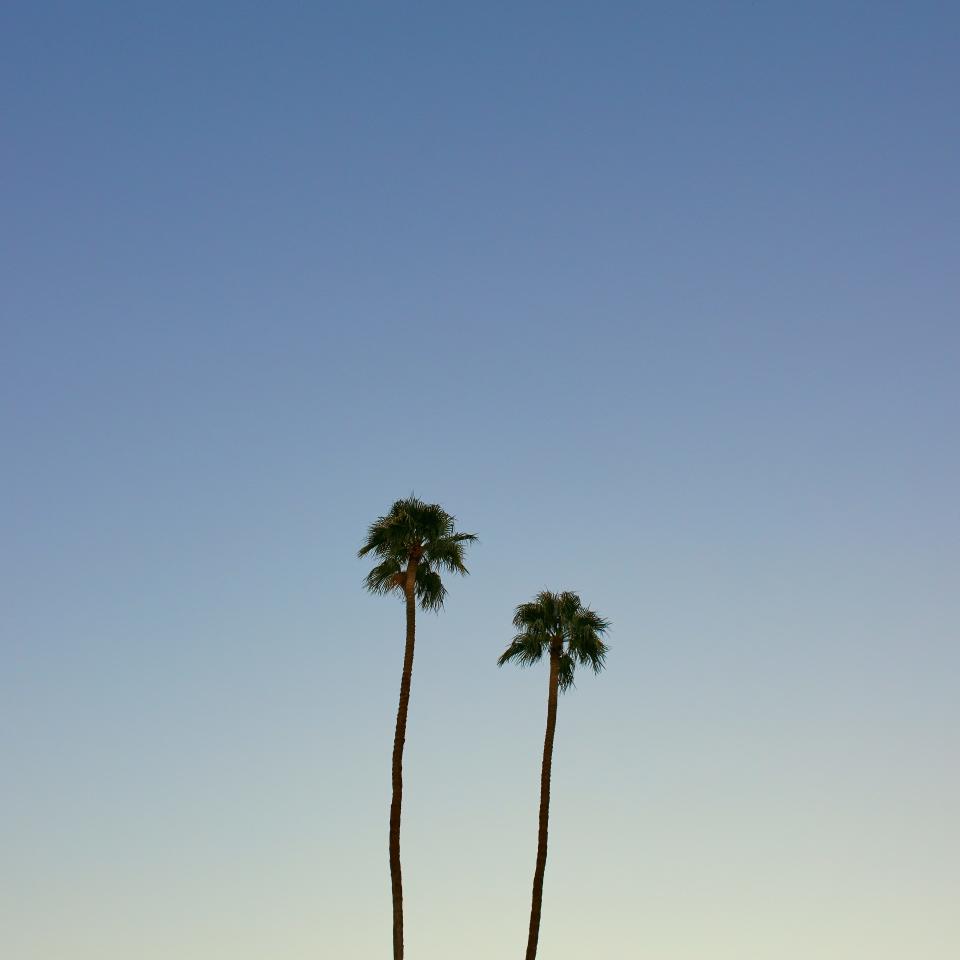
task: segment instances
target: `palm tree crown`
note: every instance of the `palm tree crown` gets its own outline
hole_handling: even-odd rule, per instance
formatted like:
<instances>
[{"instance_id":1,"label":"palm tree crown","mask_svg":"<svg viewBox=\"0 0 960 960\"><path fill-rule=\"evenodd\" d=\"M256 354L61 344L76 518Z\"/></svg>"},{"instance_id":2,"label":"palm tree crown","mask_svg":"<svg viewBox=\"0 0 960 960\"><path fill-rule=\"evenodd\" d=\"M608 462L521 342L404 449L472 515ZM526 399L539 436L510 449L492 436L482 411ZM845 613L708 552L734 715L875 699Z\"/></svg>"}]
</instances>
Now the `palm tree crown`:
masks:
<instances>
[{"instance_id":1,"label":"palm tree crown","mask_svg":"<svg viewBox=\"0 0 960 960\"><path fill-rule=\"evenodd\" d=\"M603 669L608 648L602 637L609 628L609 622L587 607L583 606L578 594L568 591L557 593L542 590L533 601L518 605L512 622L519 631L498 660L498 666L514 660L524 667L538 662L544 654L554 648L559 652L558 686L561 693L574 686L574 671L577 664L588 666L597 674Z\"/></svg>"},{"instance_id":2,"label":"palm tree crown","mask_svg":"<svg viewBox=\"0 0 960 960\"><path fill-rule=\"evenodd\" d=\"M413 587L414 594L423 610L439 610L443 605L447 591L440 577L441 571L466 575L468 571L464 562L464 545L477 540L476 534L455 532L455 518L437 504L428 504L412 495L405 499L396 501L389 512L370 525L365 543L358 552L358 558L372 554L381 561L365 577L365 587L373 593L382 594L405 590L408 570L413 566L415 571Z\"/></svg>"}]
</instances>

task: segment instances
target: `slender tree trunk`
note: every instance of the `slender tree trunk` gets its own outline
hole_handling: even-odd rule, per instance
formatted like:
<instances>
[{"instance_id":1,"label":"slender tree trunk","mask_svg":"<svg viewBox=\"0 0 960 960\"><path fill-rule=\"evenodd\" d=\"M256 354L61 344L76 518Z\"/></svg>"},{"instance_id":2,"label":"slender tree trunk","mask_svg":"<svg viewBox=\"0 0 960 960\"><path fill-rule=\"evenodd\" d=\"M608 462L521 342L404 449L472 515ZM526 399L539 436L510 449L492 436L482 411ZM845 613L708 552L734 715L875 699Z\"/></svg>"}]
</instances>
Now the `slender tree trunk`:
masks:
<instances>
[{"instance_id":1,"label":"slender tree trunk","mask_svg":"<svg viewBox=\"0 0 960 960\"><path fill-rule=\"evenodd\" d=\"M533 883L532 900L528 939L525 960L536 960L541 913L544 877L547 855L549 809L552 757L557 713L560 648L559 644L552 642L550 652L550 664L547 719L542 764L538 844L535 873Z\"/></svg>"},{"instance_id":2,"label":"slender tree trunk","mask_svg":"<svg viewBox=\"0 0 960 960\"><path fill-rule=\"evenodd\" d=\"M412 561L408 566L405 588L406 612L406 639L392 759L392 795L389 826L389 854L393 915L393 960L403 960L404 953L403 932L403 902L400 851L400 833L402 794L402 762L410 694L415 640L415 603L414 586L416 570L416 563Z\"/></svg>"}]
</instances>

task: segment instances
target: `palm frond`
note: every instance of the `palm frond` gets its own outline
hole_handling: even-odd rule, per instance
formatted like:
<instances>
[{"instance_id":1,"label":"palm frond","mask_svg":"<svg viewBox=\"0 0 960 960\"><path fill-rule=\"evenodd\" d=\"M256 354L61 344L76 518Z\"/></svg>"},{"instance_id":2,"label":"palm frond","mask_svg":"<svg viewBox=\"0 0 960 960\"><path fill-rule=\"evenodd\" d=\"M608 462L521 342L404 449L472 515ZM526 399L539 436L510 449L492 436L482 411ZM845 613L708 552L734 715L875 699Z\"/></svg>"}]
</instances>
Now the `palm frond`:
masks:
<instances>
[{"instance_id":1,"label":"palm frond","mask_svg":"<svg viewBox=\"0 0 960 960\"><path fill-rule=\"evenodd\" d=\"M569 623L578 613L582 608L580 597L576 593L569 591L564 591L555 596L556 616L563 623Z\"/></svg>"},{"instance_id":2,"label":"palm frond","mask_svg":"<svg viewBox=\"0 0 960 960\"><path fill-rule=\"evenodd\" d=\"M416 507L411 510L411 516L424 542L428 542L442 539L453 534L455 518L448 513L438 504L426 504L418 500Z\"/></svg>"},{"instance_id":3,"label":"palm frond","mask_svg":"<svg viewBox=\"0 0 960 960\"><path fill-rule=\"evenodd\" d=\"M426 564L421 564L417 569L415 580L415 593L423 610L438 610L442 608L446 597L447 591L439 575Z\"/></svg>"},{"instance_id":4,"label":"palm frond","mask_svg":"<svg viewBox=\"0 0 960 960\"><path fill-rule=\"evenodd\" d=\"M513 625L519 629L537 629L545 632L549 624L549 618L545 612L544 606L534 601L517 605L513 619Z\"/></svg>"},{"instance_id":5,"label":"palm frond","mask_svg":"<svg viewBox=\"0 0 960 960\"><path fill-rule=\"evenodd\" d=\"M528 633L521 633L516 636L498 659L498 666L514 661L523 667L531 665L540 660L546 647L536 636Z\"/></svg>"},{"instance_id":6,"label":"palm frond","mask_svg":"<svg viewBox=\"0 0 960 960\"><path fill-rule=\"evenodd\" d=\"M383 557L393 556L399 558L406 556L414 545L418 543L414 515L420 502L411 497L406 500L398 500L393 504L389 513L378 518L369 526L366 540L358 552L358 557L362 557L370 553Z\"/></svg>"},{"instance_id":7,"label":"palm frond","mask_svg":"<svg viewBox=\"0 0 960 960\"><path fill-rule=\"evenodd\" d=\"M603 636L609 628L609 622L588 608L580 608L571 619L568 626L568 648L571 655L580 663L591 668L596 674L604 668L608 649Z\"/></svg>"},{"instance_id":8,"label":"palm frond","mask_svg":"<svg viewBox=\"0 0 960 960\"><path fill-rule=\"evenodd\" d=\"M364 582L366 589L372 593L379 594L389 593L401 585L397 579L401 572L400 563L394 558L388 558L373 568L367 575Z\"/></svg>"},{"instance_id":9,"label":"palm frond","mask_svg":"<svg viewBox=\"0 0 960 960\"><path fill-rule=\"evenodd\" d=\"M427 541L424 546L424 556L434 567L438 567L457 574L464 575L468 573L464 560L465 556L464 543L476 541L476 536L472 534L458 534Z\"/></svg>"},{"instance_id":10,"label":"palm frond","mask_svg":"<svg viewBox=\"0 0 960 960\"><path fill-rule=\"evenodd\" d=\"M559 657L559 667L558 682L559 692L563 693L575 686L574 681L574 677L575 665L573 659L569 654L565 652Z\"/></svg>"}]
</instances>

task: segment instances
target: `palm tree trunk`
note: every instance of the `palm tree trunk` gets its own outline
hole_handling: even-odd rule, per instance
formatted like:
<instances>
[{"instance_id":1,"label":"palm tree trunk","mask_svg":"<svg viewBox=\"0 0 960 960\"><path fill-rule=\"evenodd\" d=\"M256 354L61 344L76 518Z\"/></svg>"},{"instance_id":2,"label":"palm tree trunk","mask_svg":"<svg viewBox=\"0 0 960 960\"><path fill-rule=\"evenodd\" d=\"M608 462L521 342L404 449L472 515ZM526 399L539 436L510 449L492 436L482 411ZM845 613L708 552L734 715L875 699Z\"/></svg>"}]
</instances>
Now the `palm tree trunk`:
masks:
<instances>
[{"instance_id":1,"label":"palm tree trunk","mask_svg":"<svg viewBox=\"0 0 960 960\"><path fill-rule=\"evenodd\" d=\"M411 685L415 638L415 597L414 593L415 565L410 563L405 589L406 609L406 640L392 758L392 795L389 826L389 854L393 915L393 960L403 960L404 951L403 934L403 902L400 851L400 830L403 782L402 777L402 762Z\"/></svg>"},{"instance_id":2,"label":"palm tree trunk","mask_svg":"<svg viewBox=\"0 0 960 960\"><path fill-rule=\"evenodd\" d=\"M538 848L532 894L532 900L528 939L525 960L536 960L542 904L543 885L547 855L549 809L552 757L557 713L560 648L558 644L552 642L550 653L550 664L547 720L542 763L539 821Z\"/></svg>"}]
</instances>

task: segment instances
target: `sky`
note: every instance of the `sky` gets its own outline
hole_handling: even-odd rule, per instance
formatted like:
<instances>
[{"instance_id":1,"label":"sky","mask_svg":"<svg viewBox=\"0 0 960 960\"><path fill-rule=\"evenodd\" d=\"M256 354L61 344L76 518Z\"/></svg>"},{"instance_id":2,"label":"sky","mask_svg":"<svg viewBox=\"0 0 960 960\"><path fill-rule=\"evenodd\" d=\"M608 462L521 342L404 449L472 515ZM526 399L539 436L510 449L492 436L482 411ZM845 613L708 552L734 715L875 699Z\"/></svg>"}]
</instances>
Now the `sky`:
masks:
<instances>
[{"instance_id":1,"label":"sky","mask_svg":"<svg viewBox=\"0 0 960 960\"><path fill-rule=\"evenodd\" d=\"M441 504L480 539L442 614L420 616L406 754L403 841L407 954L413 960L520 956L525 940L534 856L547 671L496 668L515 606L542 589L571 589L612 622L608 669L560 700L540 955L547 960L647 957L663 960L953 960L960 951L960 590L960 450L960 269L960 11L951 3L177 3L12 3L0 12L0 435L3 451L0 566L0 953L16 960L367 960L390 955L389 765L403 644L403 604L362 592L365 563L355 558L368 524L409 492Z\"/></svg>"}]
</instances>

